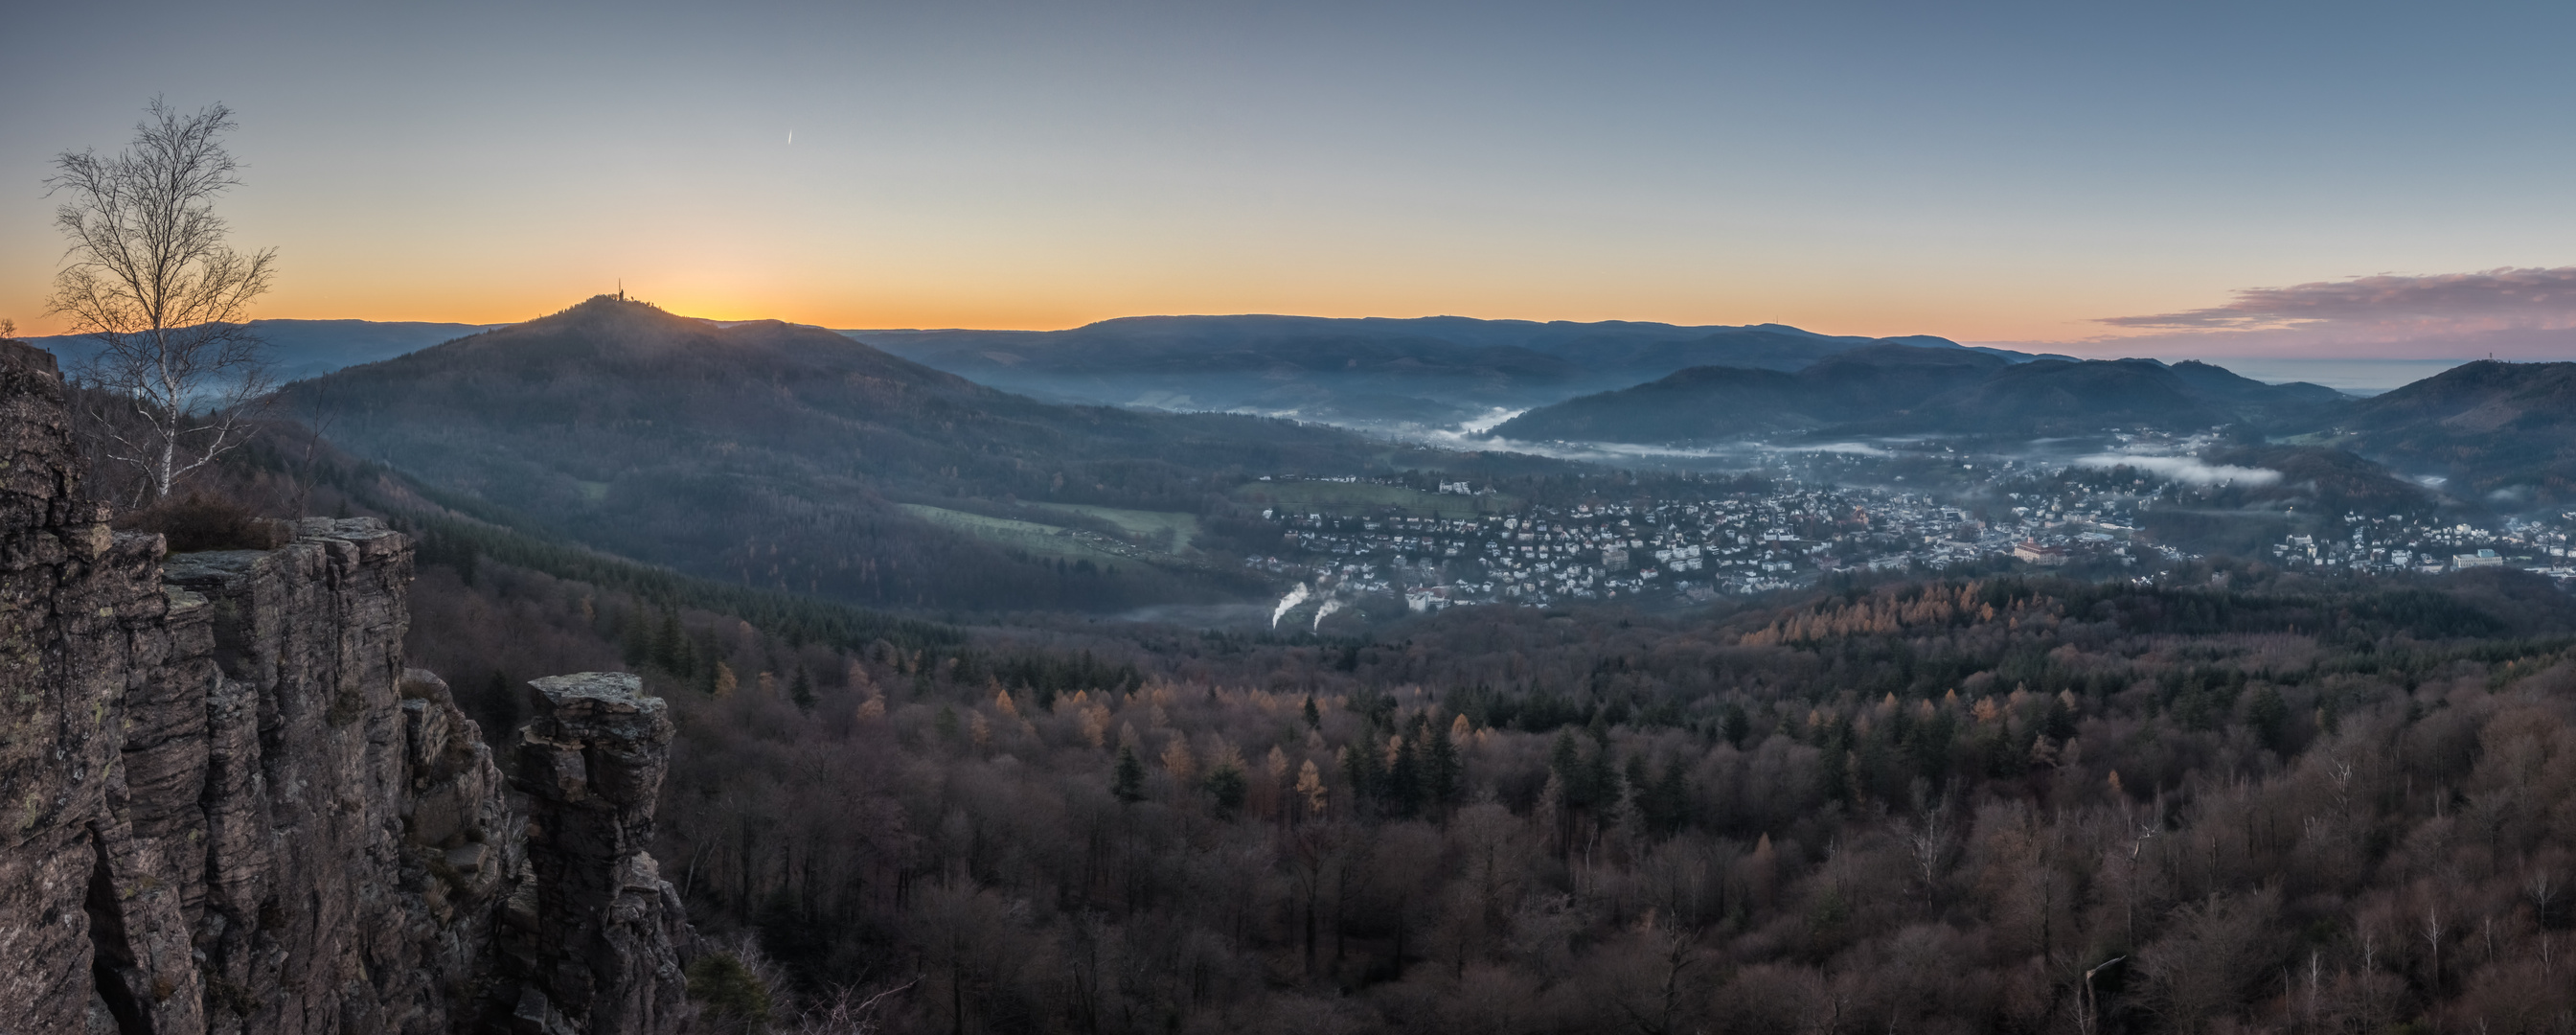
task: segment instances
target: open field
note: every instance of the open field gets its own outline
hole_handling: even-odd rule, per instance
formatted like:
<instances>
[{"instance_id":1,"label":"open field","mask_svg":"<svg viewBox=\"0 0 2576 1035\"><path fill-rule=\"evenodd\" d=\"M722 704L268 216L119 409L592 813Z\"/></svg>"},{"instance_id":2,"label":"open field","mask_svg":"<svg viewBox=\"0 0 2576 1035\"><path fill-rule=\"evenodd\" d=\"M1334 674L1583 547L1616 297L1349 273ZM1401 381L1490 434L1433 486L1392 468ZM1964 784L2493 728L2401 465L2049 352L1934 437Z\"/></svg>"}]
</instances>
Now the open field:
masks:
<instances>
[{"instance_id":1,"label":"open field","mask_svg":"<svg viewBox=\"0 0 2576 1035\"><path fill-rule=\"evenodd\" d=\"M1503 494L1473 496L1433 493L1397 486L1375 484L1310 481L1250 482L1233 489L1232 497L1249 504L1341 513L1355 513L1394 510L1406 516L1448 519L1515 512L1524 506L1518 498Z\"/></svg>"},{"instance_id":2,"label":"open field","mask_svg":"<svg viewBox=\"0 0 2576 1035\"><path fill-rule=\"evenodd\" d=\"M1075 504L1027 503L1031 509L1077 515L1109 523L1126 536L1142 545L1176 554L1188 551L1194 538L1200 531L1198 516L1192 514L1177 512L1134 510Z\"/></svg>"},{"instance_id":3,"label":"open field","mask_svg":"<svg viewBox=\"0 0 2576 1035\"><path fill-rule=\"evenodd\" d=\"M1120 554L1090 544L1097 536L1056 525L987 516L925 505L908 503L897 505L915 517L1001 545L1043 556L1100 561L1120 559Z\"/></svg>"}]
</instances>

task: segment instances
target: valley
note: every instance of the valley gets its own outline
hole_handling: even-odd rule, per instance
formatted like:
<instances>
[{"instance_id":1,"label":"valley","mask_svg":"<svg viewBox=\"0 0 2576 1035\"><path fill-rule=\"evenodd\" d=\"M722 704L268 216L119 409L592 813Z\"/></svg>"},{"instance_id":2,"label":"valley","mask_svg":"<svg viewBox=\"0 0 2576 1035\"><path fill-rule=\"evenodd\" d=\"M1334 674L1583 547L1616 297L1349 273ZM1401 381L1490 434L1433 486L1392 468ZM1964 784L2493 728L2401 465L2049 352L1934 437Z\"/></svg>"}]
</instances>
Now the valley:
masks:
<instances>
[{"instance_id":1,"label":"valley","mask_svg":"<svg viewBox=\"0 0 2576 1035\"><path fill-rule=\"evenodd\" d=\"M2319 981L2354 990L2320 1024L2553 1001L2504 962L2452 962L2443 985L2396 983L2350 940L2379 937L2433 866L2458 875L2452 915L2500 916L2505 944L2551 945L2556 914L2498 906L2553 866L2547 820L2498 821L2467 848L2433 844L2515 777L2442 745L2576 737L2562 685L2576 647L2570 514L2449 484L2523 486L2421 428L2540 420L2520 381L2471 366L2363 403L2181 366L2011 357L1935 345L1852 342L1792 371L1705 367L1531 408L1490 435L1031 400L807 327L690 321L629 300L594 299L564 312L290 385L278 429L219 469L225 500L377 518L418 545L406 652L452 684L457 708L487 730L537 718L520 686L537 673L624 671L671 706L676 736L653 852L696 926L689 1002L723 1032L864 994L897 1030L1139 1030L1118 1016L1169 1016L1211 1031L1590 1029L1602 1002L1718 1017L1743 1033L1798 1031L1826 986L1868 1024L2041 1031L2092 1015L2108 1030L2159 1032L2181 970L2155 970L2092 1006L2064 978L2079 961L2204 956L2206 910L2257 931L2318 930ZM2380 750L2374 794L2326 824L2242 834L2244 816L2316 816L2342 761ZM1905 957L1939 944L1940 996L1854 962ZM738 968L768 1007L716 990L706 968ZM2468 805L2396 792L2408 779L2467 788ZM2238 1009L2279 1018L2306 1007L2248 992ZM1552 427L1607 437L1526 444L1513 436ZM2134 852L2133 828L2190 852ZM2226 954L2231 969L2287 950Z\"/></svg>"},{"instance_id":2,"label":"valley","mask_svg":"<svg viewBox=\"0 0 2576 1035\"><path fill-rule=\"evenodd\" d=\"M596 299L558 315L311 379L286 393L354 457L389 463L432 492L470 496L477 519L739 584L893 608L1122 610L1172 604L1256 604L1304 584L1316 600L1346 596L1348 621L1474 603L1630 602L1668 608L1857 578L2069 564L2135 579L2214 555L2289 557L2284 544L2345 541L2363 524L2390 543L2389 520L2416 530L2559 520L2554 511L2498 505L2554 499L2547 454L2512 453L2538 472L2506 477L2476 466L2425 473L2442 442L2410 427L2545 420L2550 368L2527 390L2475 363L2365 401L2306 384L2266 385L2206 364L2067 360L1921 340L1835 338L1789 329L1215 317L1117 321L1062 333L820 332L776 323L703 324L624 300ZM1202 400L1229 377L1371 399L1408 389L1457 413L1501 402L1541 402L1483 432L1434 434L1339 410L1319 421L1097 406L1105 383L1080 372L1158 377ZM869 337L1006 386L1034 377L1068 405L1027 400L869 348ZM1765 365L1691 367L1608 393L1578 395L1583 384L1711 358ZM2423 569L2420 546L2380 547L2372 570ZM1635 527L1708 519L1684 539ZM440 415L472 399L479 431ZM2453 474L2485 491L2462 499L2440 488ZM2340 450L2359 447L2410 476Z\"/></svg>"},{"instance_id":3,"label":"valley","mask_svg":"<svg viewBox=\"0 0 2576 1035\"><path fill-rule=\"evenodd\" d=\"M0 1035L2576 1035L2576 285L2565 94L2576 6L2033 4L201 4L13 6L0 97L0 914Z\"/></svg>"}]
</instances>

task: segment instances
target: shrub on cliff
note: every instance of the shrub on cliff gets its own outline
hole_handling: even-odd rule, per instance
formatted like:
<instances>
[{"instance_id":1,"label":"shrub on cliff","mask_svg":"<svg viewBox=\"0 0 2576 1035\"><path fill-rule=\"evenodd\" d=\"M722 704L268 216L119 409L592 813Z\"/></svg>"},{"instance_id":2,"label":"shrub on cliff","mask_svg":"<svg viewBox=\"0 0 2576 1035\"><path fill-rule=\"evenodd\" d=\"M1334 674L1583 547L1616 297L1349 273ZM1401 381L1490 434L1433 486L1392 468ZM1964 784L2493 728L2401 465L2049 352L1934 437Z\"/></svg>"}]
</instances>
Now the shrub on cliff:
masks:
<instances>
[{"instance_id":1,"label":"shrub on cliff","mask_svg":"<svg viewBox=\"0 0 2576 1035\"><path fill-rule=\"evenodd\" d=\"M688 994L702 1005L707 1015L706 1029L718 1031L755 1032L766 1030L772 1007L769 982L732 951L708 951L689 963L686 970Z\"/></svg>"}]
</instances>

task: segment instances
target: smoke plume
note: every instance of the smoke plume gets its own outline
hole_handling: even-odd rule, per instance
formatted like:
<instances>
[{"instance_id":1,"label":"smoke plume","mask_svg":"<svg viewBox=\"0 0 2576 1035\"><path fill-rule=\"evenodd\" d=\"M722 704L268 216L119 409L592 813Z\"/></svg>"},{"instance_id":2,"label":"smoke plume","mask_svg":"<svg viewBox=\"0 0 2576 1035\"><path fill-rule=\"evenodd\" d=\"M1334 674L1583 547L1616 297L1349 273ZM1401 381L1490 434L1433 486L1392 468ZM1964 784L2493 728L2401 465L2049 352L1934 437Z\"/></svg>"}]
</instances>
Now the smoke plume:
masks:
<instances>
[{"instance_id":1,"label":"smoke plume","mask_svg":"<svg viewBox=\"0 0 2576 1035\"><path fill-rule=\"evenodd\" d=\"M1319 607L1313 622L1312 631L1319 631L1321 622L1325 617L1342 609L1344 605L1339 599L1328 599Z\"/></svg>"},{"instance_id":2,"label":"smoke plume","mask_svg":"<svg viewBox=\"0 0 2576 1035\"><path fill-rule=\"evenodd\" d=\"M1309 599L1311 594L1307 585L1301 582L1281 599L1274 610L1271 628L1275 630L1279 623L1290 610Z\"/></svg>"}]
</instances>

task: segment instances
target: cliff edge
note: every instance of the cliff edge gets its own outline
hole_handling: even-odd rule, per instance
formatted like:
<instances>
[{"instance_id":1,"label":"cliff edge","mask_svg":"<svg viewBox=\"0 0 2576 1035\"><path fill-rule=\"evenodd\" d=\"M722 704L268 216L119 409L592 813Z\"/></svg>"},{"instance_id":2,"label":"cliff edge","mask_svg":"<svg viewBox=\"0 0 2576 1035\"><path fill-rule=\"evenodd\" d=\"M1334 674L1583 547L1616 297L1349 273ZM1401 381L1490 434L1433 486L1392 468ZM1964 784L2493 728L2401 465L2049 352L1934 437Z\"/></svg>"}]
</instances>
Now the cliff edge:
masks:
<instances>
[{"instance_id":1,"label":"cliff edge","mask_svg":"<svg viewBox=\"0 0 2576 1035\"><path fill-rule=\"evenodd\" d=\"M403 665L412 544L374 519L306 519L282 531L278 548L165 555L161 536L111 531L106 507L86 499L53 357L0 340L0 1033L671 1032L686 1009L680 967L692 939L677 897L644 851L671 733L667 717L631 676L591 674L537 681L532 722L516 739L532 805L515 807L488 745L436 676Z\"/></svg>"}]
</instances>

